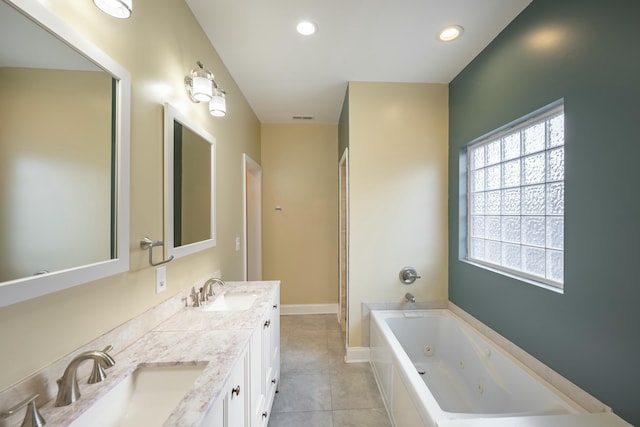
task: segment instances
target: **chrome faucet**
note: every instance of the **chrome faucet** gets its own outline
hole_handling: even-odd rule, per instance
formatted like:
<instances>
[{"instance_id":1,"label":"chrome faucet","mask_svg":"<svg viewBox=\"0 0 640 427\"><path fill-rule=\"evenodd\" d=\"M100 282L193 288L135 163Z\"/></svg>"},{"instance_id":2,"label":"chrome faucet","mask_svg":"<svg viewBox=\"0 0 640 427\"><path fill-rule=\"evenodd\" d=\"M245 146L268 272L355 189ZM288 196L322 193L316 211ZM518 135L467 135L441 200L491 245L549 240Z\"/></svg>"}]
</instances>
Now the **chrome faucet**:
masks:
<instances>
[{"instance_id":1,"label":"chrome faucet","mask_svg":"<svg viewBox=\"0 0 640 427\"><path fill-rule=\"evenodd\" d=\"M210 278L205 282L203 286L204 292L205 293L207 297L213 297L215 296L214 285L216 284L220 284L221 286L225 286L226 284L222 279L218 278Z\"/></svg>"},{"instance_id":2,"label":"chrome faucet","mask_svg":"<svg viewBox=\"0 0 640 427\"><path fill-rule=\"evenodd\" d=\"M42 427L47 423L39 412L36 405L36 400L39 396L39 394L35 394L19 403L13 407L0 414L0 418L7 418L17 413L21 409L25 407L27 408L23 422L21 427Z\"/></svg>"},{"instance_id":3,"label":"chrome faucet","mask_svg":"<svg viewBox=\"0 0 640 427\"><path fill-rule=\"evenodd\" d=\"M104 369L100 362L94 359L94 365L91 373L89 378L87 382L89 384L94 384L103 381L106 377L106 373L105 375ZM114 348L110 345L109 345L102 350L106 354Z\"/></svg>"},{"instance_id":4,"label":"chrome faucet","mask_svg":"<svg viewBox=\"0 0 640 427\"><path fill-rule=\"evenodd\" d=\"M416 302L415 296L411 293L407 292L405 295L405 299L409 302L414 303Z\"/></svg>"},{"instance_id":5,"label":"chrome faucet","mask_svg":"<svg viewBox=\"0 0 640 427\"><path fill-rule=\"evenodd\" d=\"M84 361L90 359L101 365L102 368L109 368L115 365L114 359L104 351L93 350L81 353L70 362L61 378L57 380L58 388L58 392L55 404L56 407L68 405L78 400L81 395L77 381L77 370L79 365Z\"/></svg>"}]
</instances>

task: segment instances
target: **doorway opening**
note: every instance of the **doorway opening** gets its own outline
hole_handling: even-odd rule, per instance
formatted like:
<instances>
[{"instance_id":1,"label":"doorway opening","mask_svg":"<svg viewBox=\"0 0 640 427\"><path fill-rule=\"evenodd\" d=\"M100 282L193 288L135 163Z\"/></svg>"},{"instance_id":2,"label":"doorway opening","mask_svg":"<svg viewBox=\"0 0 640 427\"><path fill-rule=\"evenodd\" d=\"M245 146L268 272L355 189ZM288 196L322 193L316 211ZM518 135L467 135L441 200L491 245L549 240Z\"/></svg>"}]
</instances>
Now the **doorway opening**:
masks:
<instances>
[{"instance_id":1,"label":"doorway opening","mask_svg":"<svg viewBox=\"0 0 640 427\"><path fill-rule=\"evenodd\" d=\"M249 281L262 280L262 173L261 166L246 154L243 154L243 164L244 186L243 184L244 216L244 280Z\"/></svg>"},{"instance_id":2,"label":"doorway opening","mask_svg":"<svg viewBox=\"0 0 640 427\"><path fill-rule=\"evenodd\" d=\"M339 288L338 292L339 298L339 305L338 316L342 331L345 335L345 343L348 348L348 286L349 276L348 272L349 262L349 176L348 169L349 165L348 158L348 148L346 148L339 163L339 257Z\"/></svg>"}]
</instances>

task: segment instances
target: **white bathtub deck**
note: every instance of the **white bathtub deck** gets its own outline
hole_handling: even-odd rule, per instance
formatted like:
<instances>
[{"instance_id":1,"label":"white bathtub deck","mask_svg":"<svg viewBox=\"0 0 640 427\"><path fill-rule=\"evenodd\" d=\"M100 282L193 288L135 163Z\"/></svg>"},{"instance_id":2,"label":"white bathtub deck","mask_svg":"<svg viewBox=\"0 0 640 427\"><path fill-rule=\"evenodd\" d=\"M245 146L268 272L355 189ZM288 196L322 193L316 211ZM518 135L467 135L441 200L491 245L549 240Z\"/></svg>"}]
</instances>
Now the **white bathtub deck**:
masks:
<instances>
[{"instance_id":1,"label":"white bathtub deck","mask_svg":"<svg viewBox=\"0 0 640 427\"><path fill-rule=\"evenodd\" d=\"M576 414L522 417L513 418L509 417L499 418L470 419L458 420L445 420L438 422L437 427L511 427L515 426L522 427L633 427L613 413L599 413L597 414Z\"/></svg>"}]
</instances>

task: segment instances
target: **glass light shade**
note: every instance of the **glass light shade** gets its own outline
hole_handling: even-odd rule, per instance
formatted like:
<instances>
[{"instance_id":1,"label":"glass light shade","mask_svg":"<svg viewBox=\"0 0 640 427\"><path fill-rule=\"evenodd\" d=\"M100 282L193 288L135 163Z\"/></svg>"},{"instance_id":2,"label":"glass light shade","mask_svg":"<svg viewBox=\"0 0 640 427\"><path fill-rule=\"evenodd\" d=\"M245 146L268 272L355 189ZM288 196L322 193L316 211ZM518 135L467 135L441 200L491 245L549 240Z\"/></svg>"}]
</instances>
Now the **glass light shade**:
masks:
<instances>
[{"instance_id":1,"label":"glass light shade","mask_svg":"<svg viewBox=\"0 0 640 427\"><path fill-rule=\"evenodd\" d=\"M209 103L209 111L211 115L218 117L222 117L226 115L226 97L224 91L217 88L214 91L213 97Z\"/></svg>"},{"instance_id":2,"label":"glass light shade","mask_svg":"<svg viewBox=\"0 0 640 427\"><path fill-rule=\"evenodd\" d=\"M212 100L212 81L205 77L198 76L192 78L191 96L198 102L206 102Z\"/></svg>"},{"instance_id":3,"label":"glass light shade","mask_svg":"<svg viewBox=\"0 0 640 427\"><path fill-rule=\"evenodd\" d=\"M130 18L132 11L132 0L94 0L94 4L101 10L106 13L117 18Z\"/></svg>"}]
</instances>

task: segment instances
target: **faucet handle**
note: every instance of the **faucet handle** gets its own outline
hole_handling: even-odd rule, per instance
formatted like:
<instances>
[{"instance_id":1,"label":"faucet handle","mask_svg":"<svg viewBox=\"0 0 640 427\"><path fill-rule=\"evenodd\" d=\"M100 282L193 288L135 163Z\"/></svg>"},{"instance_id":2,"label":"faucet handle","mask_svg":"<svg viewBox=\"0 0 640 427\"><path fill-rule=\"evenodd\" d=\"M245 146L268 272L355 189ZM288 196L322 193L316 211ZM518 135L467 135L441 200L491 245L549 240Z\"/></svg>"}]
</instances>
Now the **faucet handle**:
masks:
<instances>
[{"instance_id":1,"label":"faucet handle","mask_svg":"<svg viewBox=\"0 0 640 427\"><path fill-rule=\"evenodd\" d=\"M106 378L106 374L102 365L95 359L92 371L89 378L87 382L89 384L94 384L102 381ZM107 353L113 349L113 348L110 344L102 350L105 353Z\"/></svg>"},{"instance_id":2,"label":"faucet handle","mask_svg":"<svg viewBox=\"0 0 640 427\"><path fill-rule=\"evenodd\" d=\"M400 271L399 276L401 282L407 285L414 283L416 279L420 279L422 277L421 276L417 274L416 270L412 267L405 267Z\"/></svg>"},{"instance_id":3,"label":"faucet handle","mask_svg":"<svg viewBox=\"0 0 640 427\"><path fill-rule=\"evenodd\" d=\"M42 427L47 423L39 412L36 405L36 400L39 396L39 394L35 394L21 402L4 412L0 413L0 418L7 418L15 413L24 407L27 407L24 420L21 427Z\"/></svg>"},{"instance_id":4,"label":"faucet handle","mask_svg":"<svg viewBox=\"0 0 640 427\"><path fill-rule=\"evenodd\" d=\"M196 291L196 290L194 287L192 290L191 297L193 300L193 307L201 307L201 295L200 291Z\"/></svg>"}]
</instances>

